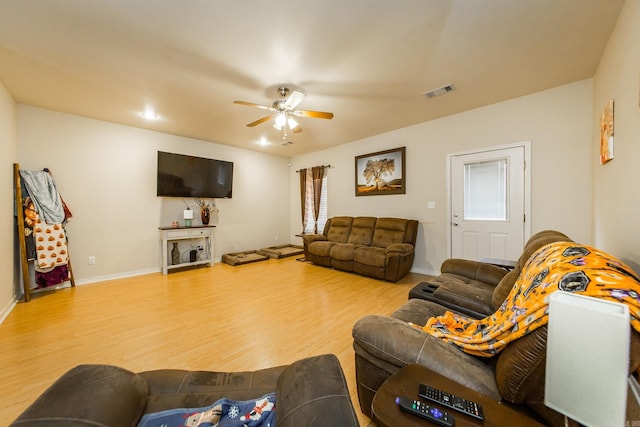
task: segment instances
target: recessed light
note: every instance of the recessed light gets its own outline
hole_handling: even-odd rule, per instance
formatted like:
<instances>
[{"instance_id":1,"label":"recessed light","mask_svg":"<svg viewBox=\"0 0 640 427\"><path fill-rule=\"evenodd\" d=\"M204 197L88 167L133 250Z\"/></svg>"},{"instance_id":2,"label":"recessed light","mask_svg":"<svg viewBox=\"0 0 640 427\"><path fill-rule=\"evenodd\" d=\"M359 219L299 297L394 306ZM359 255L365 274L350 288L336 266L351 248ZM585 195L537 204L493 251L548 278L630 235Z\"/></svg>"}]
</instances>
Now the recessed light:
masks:
<instances>
[{"instance_id":1,"label":"recessed light","mask_svg":"<svg viewBox=\"0 0 640 427\"><path fill-rule=\"evenodd\" d=\"M147 111L140 113L140 116L148 120L157 120L159 119L159 115L152 111Z\"/></svg>"},{"instance_id":2,"label":"recessed light","mask_svg":"<svg viewBox=\"0 0 640 427\"><path fill-rule=\"evenodd\" d=\"M263 146L267 146L271 144L265 137L263 137L258 140L255 142L259 145Z\"/></svg>"}]
</instances>

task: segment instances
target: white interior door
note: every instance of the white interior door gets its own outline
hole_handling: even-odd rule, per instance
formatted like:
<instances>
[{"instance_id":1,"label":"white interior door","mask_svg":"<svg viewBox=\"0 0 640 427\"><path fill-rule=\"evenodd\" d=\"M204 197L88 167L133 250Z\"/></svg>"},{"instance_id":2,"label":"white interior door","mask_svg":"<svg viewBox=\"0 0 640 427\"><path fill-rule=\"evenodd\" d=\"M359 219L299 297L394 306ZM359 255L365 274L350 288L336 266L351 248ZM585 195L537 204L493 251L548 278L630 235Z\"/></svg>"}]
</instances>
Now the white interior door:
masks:
<instances>
[{"instance_id":1,"label":"white interior door","mask_svg":"<svg viewBox=\"0 0 640 427\"><path fill-rule=\"evenodd\" d=\"M488 258L511 260L517 260L522 251L525 240L525 209L528 209L525 167L525 146L492 149L487 151L450 156L450 180L451 226L451 257L477 260Z\"/></svg>"}]
</instances>

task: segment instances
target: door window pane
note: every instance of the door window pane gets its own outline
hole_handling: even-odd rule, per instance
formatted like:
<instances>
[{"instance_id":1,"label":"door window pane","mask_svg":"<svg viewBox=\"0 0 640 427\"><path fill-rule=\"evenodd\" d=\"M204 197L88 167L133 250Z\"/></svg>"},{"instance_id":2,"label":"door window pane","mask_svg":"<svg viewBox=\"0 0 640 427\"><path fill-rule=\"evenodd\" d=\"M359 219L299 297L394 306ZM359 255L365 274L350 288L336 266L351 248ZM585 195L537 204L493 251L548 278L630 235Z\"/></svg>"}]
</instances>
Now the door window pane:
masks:
<instances>
[{"instance_id":1,"label":"door window pane","mask_svg":"<svg viewBox=\"0 0 640 427\"><path fill-rule=\"evenodd\" d=\"M464 169L464 220L478 220L507 221L507 158L495 160L465 164Z\"/></svg>"}]
</instances>

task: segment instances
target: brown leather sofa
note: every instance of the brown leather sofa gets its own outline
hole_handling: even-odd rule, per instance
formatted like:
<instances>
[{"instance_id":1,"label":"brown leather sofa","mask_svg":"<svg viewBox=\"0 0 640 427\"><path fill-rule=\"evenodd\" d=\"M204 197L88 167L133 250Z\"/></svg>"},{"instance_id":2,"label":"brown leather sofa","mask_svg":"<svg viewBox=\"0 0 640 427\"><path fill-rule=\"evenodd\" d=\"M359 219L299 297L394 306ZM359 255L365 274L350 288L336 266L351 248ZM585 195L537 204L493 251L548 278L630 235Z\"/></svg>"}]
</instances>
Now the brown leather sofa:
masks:
<instances>
[{"instance_id":1,"label":"brown leather sofa","mask_svg":"<svg viewBox=\"0 0 640 427\"><path fill-rule=\"evenodd\" d=\"M389 316L371 315L358 320L353 328L357 389L361 409L367 416L371 415L371 404L377 390L387 378L404 366L410 364L422 365L474 390L498 401L509 404L524 413L541 419L547 425L564 426L564 417L544 405L545 370L547 327L542 327L508 344L502 352L490 358L482 358L465 353L409 324L424 325L429 318L442 315L451 308L424 299L412 298ZM546 231L533 236L528 243L514 270L503 275L498 284L487 289L482 301L489 307L496 307L504 301L524 263L535 250L536 246L567 238L560 233ZM477 263L464 263L454 271L458 275L453 282L440 281L440 286L451 291L464 287L467 297L453 302L477 309L477 305L469 305L469 301L475 302L471 288L481 282L491 284L497 273ZM636 371L640 365L640 335L631 328L631 341L629 373Z\"/></svg>"},{"instance_id":2,"label":"brown leather sofa","mask_svg":"<svg viewBox=\"0 0 640 427\"><path fill-rule=\"evenodd\" d=\"M367 276L392 282L396 282L408 273L412 267L418 227L418 221L399 218L384 218L339 216L328 219L322 234L303 235L305 259L318 265L356 273Z\"/></svg>"},{"instance_id":3,"label":"brown leather sofa","mask_svg":"<svg viewBox=\"0 0 640 427\"><path fill-rule=\"evenodd\" d=\"M440 275L426 282L422 282L409 292L409 298L419 298L434 302L460 313L476 318L483 318L495 312L505 299L512 288L528 258L541 247L554 242L573 241L560 231L550 230L544 230L535 234L528 239L514 268L509 271L502 267L477 261L451 258L442 262Z\"/></svg>"},{"instance_id":4,"label":"brown leather sofa","mask_svg":"<svg viewBox=\"0 0 640 427\"><path fill-rule=\"evenodd\" d=\"M176 370L168 369L143 372L137 374L115 366L105 365L80 365L65 373L13 422L11 426L68 427L93 426L135 426L144 414L179 408L194 408L207 406L222 398L245 401L276 391L276 423L279 427L318 426L359 426L358 421L352 405L344 374L337 358L333 355L322 355L301 360L289 365L248 372L225 373L221 372Z\"/></svg>"}]
</instances>

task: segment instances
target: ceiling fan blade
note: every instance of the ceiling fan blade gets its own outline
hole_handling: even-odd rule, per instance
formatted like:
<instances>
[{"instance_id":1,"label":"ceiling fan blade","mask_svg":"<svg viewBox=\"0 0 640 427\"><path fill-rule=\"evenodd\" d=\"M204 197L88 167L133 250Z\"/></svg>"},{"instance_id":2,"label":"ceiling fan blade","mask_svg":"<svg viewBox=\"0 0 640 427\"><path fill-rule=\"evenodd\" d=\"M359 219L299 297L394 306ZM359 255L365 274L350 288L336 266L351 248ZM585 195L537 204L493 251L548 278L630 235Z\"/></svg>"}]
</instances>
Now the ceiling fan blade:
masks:
<instances>
[{"instance_id":1,"label":"ceiling fan blade","mask_svg":"<svg viewBox=\"0 0 640 427\"><path fill-rule=\"evenodd\" d=\"M294 109L305 97L307 95L297 90L294 90L287 98L284 102L284 105L290 109Z\"/></svg>"},{"instance_id":2,"label":"ceiling fan blade","mask_svg":"<svg viewBox=\"0 0 640 427\"><path fill-rule=\"evenodd\" d=\"M263 123L273 118L275 116L273 115L269 115L250 123L245 126L249 127L253 127Z\"/></svg>"},{"instance_id":3,"label":"ceiling fan blade","mask_svg":"<svg viewBox=\"0 0 640 427\"><path fill-rule=\"evenodd\" d=\"M270 107L258 104L248 102L244 101L239 101L237 100L233 102L236 104L243 105L247 106L254 107L271 111L277 111L272 107Z\"/></svg>"},{"instance_id":4,"label":"ceiling fan blade","mask_svg":"<svg viewBox=\"0 0 640 427\"><path fill-rule=\"evenodd\" d=\"M326 119L331 119L334 117L333 113L329 112L312 111L306 110L296 110L290 113L294 115L301 117L306 117Z\"/></svg>"}]
</instances>

